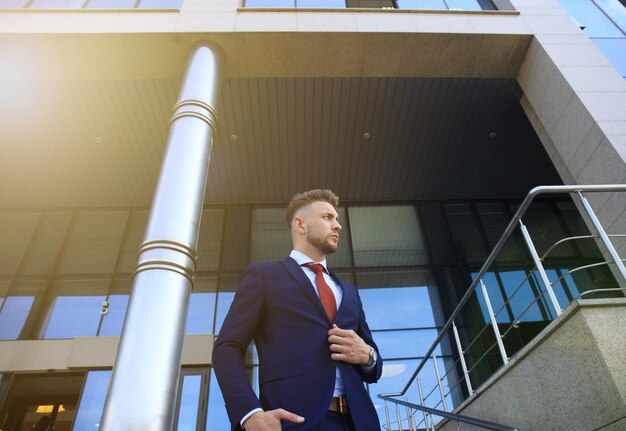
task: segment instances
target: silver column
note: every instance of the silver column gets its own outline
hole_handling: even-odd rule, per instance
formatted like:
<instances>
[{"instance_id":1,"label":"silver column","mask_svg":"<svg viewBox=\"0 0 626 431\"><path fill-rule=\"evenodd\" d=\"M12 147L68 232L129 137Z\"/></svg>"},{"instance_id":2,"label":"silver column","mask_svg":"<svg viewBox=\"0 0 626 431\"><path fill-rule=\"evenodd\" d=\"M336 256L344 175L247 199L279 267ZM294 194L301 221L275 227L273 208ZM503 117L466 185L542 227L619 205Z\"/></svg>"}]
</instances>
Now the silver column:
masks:
<instances>
[{"instance_id":1,"label":"silver column","mask_svg":"<svg viewBox=\"0 0 626 431\"><path fill-rule=\"evenodd\" d=\"M168 431L172 429L177 385L180 371L185 322L189 297L193 284L196 250L207 174L216 120L215 110L218 87L218 59L214 48L202 45L196 47L190 58L178 102L174 107L167 147L143 243L139 249L137 266L134 274L133 287L100 429L107 431L128 431L133 430Z\"/></svg>"}]
</instances>

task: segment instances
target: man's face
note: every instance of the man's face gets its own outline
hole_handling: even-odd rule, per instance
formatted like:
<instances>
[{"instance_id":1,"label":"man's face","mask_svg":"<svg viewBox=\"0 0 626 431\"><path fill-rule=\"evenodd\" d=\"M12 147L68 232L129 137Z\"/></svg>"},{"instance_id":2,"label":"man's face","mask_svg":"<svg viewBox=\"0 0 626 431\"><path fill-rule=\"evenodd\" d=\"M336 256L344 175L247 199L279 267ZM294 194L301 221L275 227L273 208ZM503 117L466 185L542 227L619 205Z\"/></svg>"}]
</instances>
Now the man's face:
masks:
<instances>
[{"instance_id":1,"label":"man's face","mask_svg":"<svg viewBox=\"0 0 626 431\"><path fill-rule=\"evenodd\" d=\"M342 228L338 221L338 215L336 210L330 203L322 201L312 203L305 208L303 212L303 219L306 232L306 241L315 248L325 255L337 252L339 237L339 232Z\"/></svg>"}]
</instances>

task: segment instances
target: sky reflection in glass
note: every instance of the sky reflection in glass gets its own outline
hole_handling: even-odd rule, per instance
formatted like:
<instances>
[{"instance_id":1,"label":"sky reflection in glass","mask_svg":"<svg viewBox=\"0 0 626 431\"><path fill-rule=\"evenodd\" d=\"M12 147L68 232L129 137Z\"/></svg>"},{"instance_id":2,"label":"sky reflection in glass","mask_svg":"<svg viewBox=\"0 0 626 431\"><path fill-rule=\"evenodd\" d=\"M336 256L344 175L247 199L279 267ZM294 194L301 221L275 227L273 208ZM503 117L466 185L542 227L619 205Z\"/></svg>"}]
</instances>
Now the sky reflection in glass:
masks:
<instances>
[{"instance_id":1,"label":"sky reflection in glass","mask_svg":"<svg viewBox=\"0 0 626 431\"><path fill-rule=\"evenodd\" d=\"M202 375L184 375L182 388L180 396L180 404L177 431L195 431L197 422Z\"/></svg>"},{"instance_id":2,"label":"sky reflection in glass","mask_svg":"<svg viewBox=\"0 0 626 431\"><path fill-rule=\"evenodd\" d=\"M7 298L0 314L0 340L14 340L18 338L22 330L34 301L34 296L11 296Z\"/></svg>"},{"instance_id":3,"label":"sky reflection in glass","mask_svg":"<svg viewBox=\"0 0 626 431\"><path fill-rule=\"evenodd\" d=\"M73 430L88 431L97 431L99 427L111 374L111 370L105 370L101 371L92 371L88 372L86 382L84 387L73 427Z\"/></svg>"}]
</instances>

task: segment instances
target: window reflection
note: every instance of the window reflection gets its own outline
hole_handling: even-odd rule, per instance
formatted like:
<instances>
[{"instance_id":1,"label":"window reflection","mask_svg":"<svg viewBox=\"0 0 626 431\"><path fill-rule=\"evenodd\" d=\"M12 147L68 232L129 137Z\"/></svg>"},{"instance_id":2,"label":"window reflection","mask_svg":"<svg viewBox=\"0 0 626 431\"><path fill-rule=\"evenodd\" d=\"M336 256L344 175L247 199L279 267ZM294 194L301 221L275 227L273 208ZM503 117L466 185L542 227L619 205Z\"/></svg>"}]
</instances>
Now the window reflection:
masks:
<instances>
[{"instance_id":1,"label":"window reflection","mask_svg":"<svg viewBox=\"0 0 626 431\"><path fill-rule=\"evenodd\" d=\"M137 0L89 0L85 7L88 8L99 8L108 9L112 8L119 9L134 8Z\"/></svg>"},{"instance_id":2,"label":"window reflection","mask_svg":"<svg viewBox=\"0 0 626 431\"><path fill-rule=\"evenodd\" d=\"M201 383L202 377L201 375L184 375L183 378L178 415L177 431L195 431L197 423L200 400Z\"/></svg>"},{"instance_id":3,"label":"window reflection","mask_svg":"<svg viewBox=\"0 0 626 431\"><path fill-rule=\"evenodd\" d=\"M101 371L88 371L86 380L78 407L76 418L72 429L76 431L98 431L109 383L111 371L107 370Z\"/></svg>"},{"instance_id":4,"label":"window reflection","mask_svg":"<svg viewBox=\"0 0 626 431\"><path fill-rule=\"evenodd\" d=\"M102 317L98 335L105 336L117 336L121 335L129 300L131 288L131 279L119 279L114 281L108 296L107 300L109 304L108 313Z\"/></svg>"},{"instance_id":5,"label":"window reflection","mask_svg":"<svg viewBox=\"0 0 626 431\"><path fill-rule=\"evenodd\" d=\"M65 280L56 282L56 294L51 306L50 316L42 337L46 339L55 338L72 338L78 336L96 336L101 317L101 309L106 296L109 285L109 280Z\"/></svg>"},{"instance_id":6,"label":"window reflection","mask_svg":"<svg viewBox=\"0 0 626 431\"><path fill-rule=\"evenodd\" d=\"M366 266L394 266L427 264L428 260L424 241L416 211L414 206L379 206L375 207L350 207L349 212L355 265L359 267Z\"/></svg>"},{"instance_id":7,"label":"window reflection","mask_svg":"<svg viewBox=\"0 0 626 431\"><path fill-rule=\"evenodd\" d=\"M139 8L180 8L182 4L182 0L142 0L140 4L139 3Z\"/></svg>"},{"instance_id":8,"label":"window reflection","mask_svg":"<svg viewBox=\"0 0 626 431\"><path fill-rule=\"evenodd\" d=\"M189 303L186 323L185 334L207 334L212 333L213 327L216 297L217 277L201 277L196 279L194 291L191 294Z\"/></svg>"},{"instance_id":9,"label":"window reflection","mask_svg":"<svg viewBox=\"0 0 626 431\"><path fill-rule=\"evenodd\" d=\"M448 8L443 0L398 0L398 4L401 9L431 10L445 10Z\"/></svg>"},{"instance_id":10,"label":"window reflection","mask_svg":"<svg viewBox=\"0 0 626 431\"><path fill-rule=\"evenodd\" d=\"M225 407L225 402L223 397L213 370L211 370L209 389L209 398L207 412L206 431L230 431L230 422Z\"/></svg>"},{"instance_id":11,"label":"window reflection","mask_svg":"<svg viewBox=\"0 0 626 431\"><path fill-rule=\"evenodd\" d=\"M215 334L219 334L221 327L232 302L242 274L223 274L220 280L219 293L217 299L216 309Z\"/></svg>"},{"instance_id":12,"label":"window reflection","mask_svg":"<svg viewBox=\"0 0 626 431\"><path fill-rule=\"evenodd\" d=\"M37 312L40 306L47 284L45 281L22 281L13 285L0 310L0 340L14 340L19 338L23 332L28 332L29 323Z\"/></svg>"}]
</instances>

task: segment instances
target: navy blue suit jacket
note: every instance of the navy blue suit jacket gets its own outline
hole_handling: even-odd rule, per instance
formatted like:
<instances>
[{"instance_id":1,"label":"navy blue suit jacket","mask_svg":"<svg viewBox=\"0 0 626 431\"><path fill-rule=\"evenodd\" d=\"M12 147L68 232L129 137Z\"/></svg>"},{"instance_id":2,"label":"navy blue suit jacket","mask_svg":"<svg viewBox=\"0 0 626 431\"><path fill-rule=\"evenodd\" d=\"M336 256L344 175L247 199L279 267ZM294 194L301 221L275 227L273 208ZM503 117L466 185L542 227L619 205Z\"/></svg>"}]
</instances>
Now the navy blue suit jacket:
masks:
<instances>
[{"instance_id":1,"label":"navy blue suit jacket","mask_svg":"<svg viewBox=\"0 0 626 431\"><path fill-rule=\"evenodd\" d=\"M331 359L328 336L331 325L312 284L297 263L290 257L283 261L251 264L244 275L214 347L212 360L215 372L226 403L226 407L233 429L238 429L241 418L256 407L268 410L283 408L305 418L304 424L294 424L283 421L283 429L307 430L317 426L326 414L334 389L336 367L340 367L351 415L357 431L380 431L378 416L362 382L374 383L380 378L382 371L382 359L379 355L374 369L365 374L362 367ZM330 271L331 275L343 289L343 297L335 321L340 328L353 330L368 344L378 351L367 324L357 289ZM256 396L251 387L244 363L246 349L253 338L259 354L259 374L260 398Z\"/></svg>"}]
</instances>

